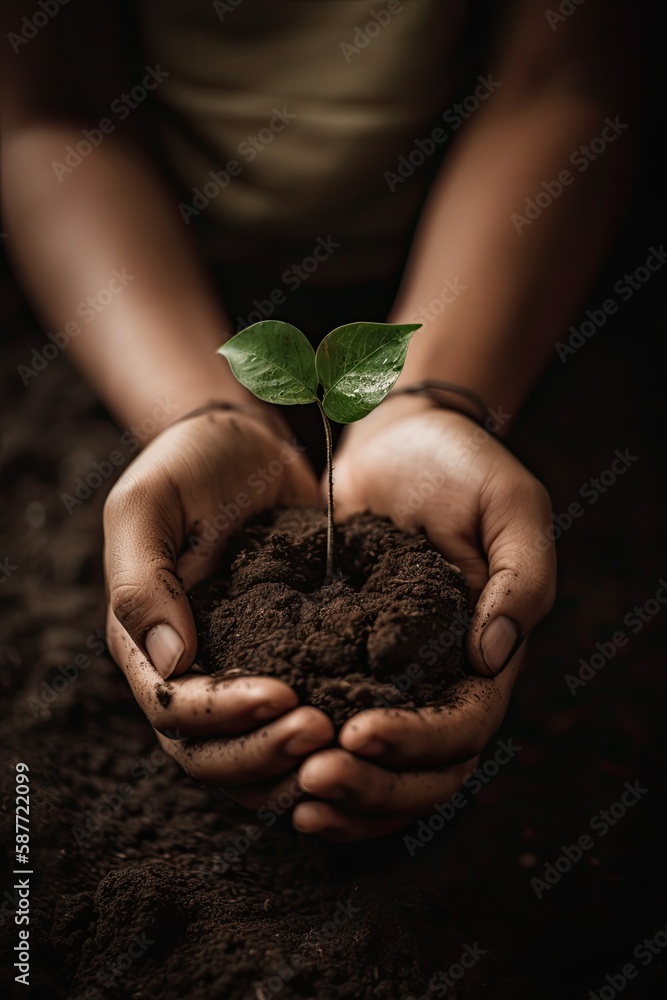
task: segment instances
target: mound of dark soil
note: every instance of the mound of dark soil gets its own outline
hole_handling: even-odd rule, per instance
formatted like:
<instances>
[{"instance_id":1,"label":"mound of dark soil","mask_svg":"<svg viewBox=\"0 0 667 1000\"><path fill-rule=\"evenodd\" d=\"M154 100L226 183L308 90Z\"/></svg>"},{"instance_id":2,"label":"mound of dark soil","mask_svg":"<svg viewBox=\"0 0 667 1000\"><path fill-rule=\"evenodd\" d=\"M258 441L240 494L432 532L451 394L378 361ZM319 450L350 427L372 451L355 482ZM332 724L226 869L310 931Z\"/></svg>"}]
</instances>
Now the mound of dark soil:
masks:
<instances>
[{"instance_id":1,"label":"mound of dark soil","mask_svg":"<svg viewBox=\"0 0 667 1000\"><path fill-rule=\"evenodd\" d=\"M336 580L325 585L326 515L317 509L280 509L257 517L231 542L218 578L197 587L191 596L199 635L198 665L207 672L223 678L240 674L277 676L295 689L302 703L315 705L325 711L338 727L360 708L393 706L410 707L439 706L451 698L451 686L465 675L463 639L468 590L458 570L447 562L423 536L407 535L387 520L368 514L358 515L336 529Z\"/></svg>"},{"instance_id":2,"label":"mound of dark soil","mask_svg":"<svg viewBox=\"0 0 667 1000\"><path fill-rule=\"evenodd\" d=\"M652 1000L667 994L667 949L658 950L666 922L665 828L667 759L664 740L665 609L635 630L623 625L627 613L653 599L665 572L664 435L648 435L649 418L664 406L664 370L641 347L640 331L658 328L658 283L637 294L606 329L550 377L512 430L512 445L551 489L554 511L565 511L587 479L607 467L616 448L637 445L642 460L564 533L559 543L559 598L553 612L530 637L529 660L498 738L511 739L523 749L477 792L464 786L465 805L442 830L439 814L413 823L393 837L347 847L299 834L280 815L273 825L226 800L221 791L198 786L162 752L121 671L105 656L101 521L107 482L70 512L61 498L118 448L128 466L134 455L61 355L25 385L17 372L46 341L33 322L9 320L0 282L0 314L10 334L0 346L0 438L3 491L0 502L0 839L0 980L6 996L43 1000L174 1000L405 1000L409 997L454 1000L572 1000L611 994L610 979L632 962L638 975L618 993L622 1000ZM15 762L30 767L30 988L15 982ZM650 791L539 899L529 884L590 829L590 819L619 799L627 782L639 781ZM629 640L575 696L565 683L621 628ZM642 259L639 239L606 272L610 281ZM486 954L457 981L462 954L478 946ZM425 845L411 852L402 838L422 831ZM253 272L251 294L230 312L240 316L259 288ZM652 944L650 965L636 957L645 938ZM322 428L303 423L317 444ZM263 833L248 845L249 824ZM493 736L486 755L491 762L498 746Z\"/></svg>"}]
</instances>

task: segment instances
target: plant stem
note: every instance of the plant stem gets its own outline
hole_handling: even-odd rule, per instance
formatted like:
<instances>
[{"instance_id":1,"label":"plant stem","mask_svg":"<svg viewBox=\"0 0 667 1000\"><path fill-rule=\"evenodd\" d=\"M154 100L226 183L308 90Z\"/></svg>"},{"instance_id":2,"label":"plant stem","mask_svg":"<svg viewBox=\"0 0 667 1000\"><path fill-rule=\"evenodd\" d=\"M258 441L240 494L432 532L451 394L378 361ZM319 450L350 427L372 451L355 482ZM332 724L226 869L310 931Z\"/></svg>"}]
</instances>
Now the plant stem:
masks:
<instances>
[{"instance_id":1,"label":"plant stem","mask_svg":"<svg viewBox=\"0 0 667 1000\"><path fill-rule=\"evenodd\" d=\"M327 539L326 572L325 582L330 582L334 576L333 554L334 538L334 524L333 515L334 511L333 488L333 451L331 427L321 402L318 398L316 401L324 424L326 443L328 487L327 522Z\"/></svg>"}]
</instances>

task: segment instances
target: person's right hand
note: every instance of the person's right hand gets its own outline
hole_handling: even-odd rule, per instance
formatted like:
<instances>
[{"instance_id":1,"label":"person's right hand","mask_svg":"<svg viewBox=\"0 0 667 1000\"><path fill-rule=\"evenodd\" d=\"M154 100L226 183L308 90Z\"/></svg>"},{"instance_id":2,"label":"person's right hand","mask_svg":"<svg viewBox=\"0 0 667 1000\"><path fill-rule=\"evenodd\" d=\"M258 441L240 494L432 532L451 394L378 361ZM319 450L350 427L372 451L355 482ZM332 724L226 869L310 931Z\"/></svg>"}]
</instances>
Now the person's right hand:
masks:
<instances>
[{"instance_id":1,"label":"person's right hand","mask_svg":"<svg viewBox=\"0 0 667 1000\"><path fill-rule=\"evenodd\" d=\"M180 676L194 664L197 646L195 624L186 592L215 571L229 534L250 516L275 504L316 504L319 498L317 480L299 452L271 430L262 417L239 411L212 410L171 426L145 448L112 489L105 507L105 571L108 596L107 643L163 747L196 781L222 786L231 797L254 809L291 782L306 755L331 743L335 732L329 719L315 707L297 706L297 694L284 683L271 677L244 677L220 683L203 674Z\"/></svg>"}]
</instances>

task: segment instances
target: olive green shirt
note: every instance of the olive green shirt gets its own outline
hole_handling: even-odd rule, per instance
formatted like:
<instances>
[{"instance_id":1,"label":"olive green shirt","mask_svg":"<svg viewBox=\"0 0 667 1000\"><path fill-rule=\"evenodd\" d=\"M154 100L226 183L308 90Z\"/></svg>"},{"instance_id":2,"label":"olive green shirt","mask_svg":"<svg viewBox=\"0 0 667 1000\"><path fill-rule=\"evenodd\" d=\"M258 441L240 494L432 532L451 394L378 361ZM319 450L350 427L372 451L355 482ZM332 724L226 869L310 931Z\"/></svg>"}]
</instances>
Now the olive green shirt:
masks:
<instances>
[{"instance_id":1,"label":"olive green shirt","mask_svg":"<svg viewBox=\"0 0 667 1000\"><path fill-rule=\"evenodd\" d=\"M179 208L185 226L205 221L218 264L269 259L278 271L312 255L316 245L331 249L310 279L318 285L381 279L392 273L401 259L407 233L411 230L430 175L429 137L450 100L454 83L454 56L465 12L465 0L215 0L140 0L148 62L170 73L155 93L169 113L163 133L167 154L186 191Z\"/></svg>"}]
</instances>

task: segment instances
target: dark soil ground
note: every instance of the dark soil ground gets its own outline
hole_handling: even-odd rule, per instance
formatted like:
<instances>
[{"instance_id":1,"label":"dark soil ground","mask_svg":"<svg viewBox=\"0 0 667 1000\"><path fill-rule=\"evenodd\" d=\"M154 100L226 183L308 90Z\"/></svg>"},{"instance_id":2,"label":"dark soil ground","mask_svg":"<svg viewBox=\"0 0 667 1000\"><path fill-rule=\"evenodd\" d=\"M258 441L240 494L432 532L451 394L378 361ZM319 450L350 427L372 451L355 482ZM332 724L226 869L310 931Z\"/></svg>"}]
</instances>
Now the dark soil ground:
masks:
<instances>
[{"instance_id":1,"label":"dark soil ground","mask_svg":"<svg viewBox=\"0 0 667 1000\"><path fill-rule=\"evenodd\" d=\"M339 726L359 708L391 706L410 707L438 706L452 700L447 690L465 675L461 624L465 621L467 589L460 574L421 536L409 536L384 519L361 514L335 529L336 579L324 586L326 571L326 516L323 511L294 509L270 512L254 520L232 542L217 577L196 589L191 598L198 628L198 666L220 678L243 674L278 676L298 692L300 703L316 705ZM419 648L433 638L445 648L438 663L426 671L419 666Z\"/></svg>"},{"instance_id":2,"label":"dark soil ground","mask_svg":"<svg viewBox=\"0 0 667 1000\"><path fill-rule=\"evenodd\" d=\"M2 427L4 482L0 557L7 560L2 589L0 746L2 750L2 843L13 843L13 770L16 760L28 763L31 777L31 988L16 987L16 995L45 998L182 996L203 999L420 997L434 974L447 971L468 946L485 952L455 988L434 980L431 995L481 1000L585 999L630 961L639 969L621 996L649 1000L665 995L666 967L658 954L645 967L632 951L667 925L664 810L667 762L663 743L665 707L664 620L667 610L649 603L667 574L659 440L651 432L662 387L650 356L618 330L587 343L565 367L555 366L514 432L513 446L551 489L556 514L578 499L584 512L560 538L559 599L551 616L531 638L529 664L500 735L522 750L487 783L466 792L466 808L411 857L401 835L362 847L335 847L295 833L280 820L269 826L188 779L163 753L98 638L103 625L99 514L111 478L68 513L62 498L115 448L131 459L112 423L60 356L24 388L16 372L41 336L6 345ZM590 828L591 818L619 800L627 781L649 791L604 833L592 834L595 846L538 900L530 882ZM12 850L3 861L0 939L8 983L17 929L13 923ZM628 639L573 696L565 681L620 629ZM609 467L617 448L639 458L615 484L586 502L580 487ZM655 301L648 288L626 308L628 326L650 328ZM252 822L262 831L248 847L244 839Z\"/></svg>"}]
</instances>

